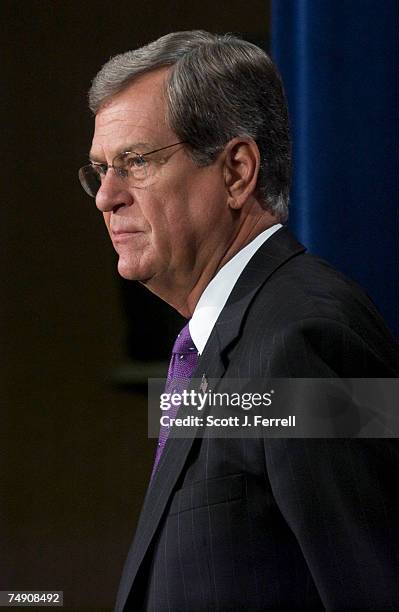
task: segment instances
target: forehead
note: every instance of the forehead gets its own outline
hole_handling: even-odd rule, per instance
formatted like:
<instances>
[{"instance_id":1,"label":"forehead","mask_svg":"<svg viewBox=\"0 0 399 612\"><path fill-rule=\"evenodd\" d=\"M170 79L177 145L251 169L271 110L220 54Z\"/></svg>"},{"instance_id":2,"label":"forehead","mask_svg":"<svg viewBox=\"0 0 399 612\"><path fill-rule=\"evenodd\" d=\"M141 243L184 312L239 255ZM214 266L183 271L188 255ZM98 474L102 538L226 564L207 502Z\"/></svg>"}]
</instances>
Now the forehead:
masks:
<instances>
[{"instance_id":1,"label":"forehead","mask_svg":"<svg viewBox=\"0 0 399 612\"><path fill-rule=\"evenodd\" d=\"M111 155L136 144L142 146L161 145L173 133L167 125L166 120L166 103L164 95L164 85L168 70L163 68L140 77L127 88L109 100L98 112L95 119L95 129L90 153L93 158Z\"/></svg>"}]
</instances>

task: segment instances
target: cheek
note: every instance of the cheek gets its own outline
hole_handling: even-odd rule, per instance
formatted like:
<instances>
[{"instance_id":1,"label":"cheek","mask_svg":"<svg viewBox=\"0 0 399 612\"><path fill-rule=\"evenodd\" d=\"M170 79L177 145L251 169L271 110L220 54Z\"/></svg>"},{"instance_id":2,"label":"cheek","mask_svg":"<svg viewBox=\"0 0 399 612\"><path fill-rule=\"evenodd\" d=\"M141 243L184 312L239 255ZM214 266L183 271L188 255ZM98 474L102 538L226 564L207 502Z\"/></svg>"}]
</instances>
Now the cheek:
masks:
<instances>
[{"instance_id":1,"label":"cheek","mask_svg":"<svg viewBox=\"0 0 399 612\"><path fill-rule=\"evenodd\" d=\"M184 199L180 193L176 190L166 191L161 194L158 193L156 198L152 198L147 204L146 209L146 220L150 227L154 236L159 239L173 239L173 235L180 231L180 227L184 220L184 216L185 204Z\"/></svg>"}]
</instances>

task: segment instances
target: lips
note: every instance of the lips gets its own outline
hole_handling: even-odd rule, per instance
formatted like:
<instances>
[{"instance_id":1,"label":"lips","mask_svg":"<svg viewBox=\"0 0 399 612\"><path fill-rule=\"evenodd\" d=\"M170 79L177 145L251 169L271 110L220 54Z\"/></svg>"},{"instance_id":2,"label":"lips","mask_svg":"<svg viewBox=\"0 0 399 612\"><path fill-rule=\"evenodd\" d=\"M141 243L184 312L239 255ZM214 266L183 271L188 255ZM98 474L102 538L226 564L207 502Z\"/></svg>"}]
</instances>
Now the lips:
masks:
<instances>
[{"instance_id":1,"label":"lips","mask_svg":"<svg viewBox=\"0 0 399 612\"><path fill-rule=\"evenodd\" d=\"M128 240L141 233L143 233L139 230L135 229L126 230L128 229L118 229L116 230L111 230L111 235L113 242L117 243L126 240Z\"/></svg>"},{"instance_id":2,"label":"lips","mask_svg":"<svg viewBox=\"0 0 399 612\"><path fill-rule=\"evenodd\" d=\"M130 234L139 232L139 230L135 229L126 229L122 228L120 229L111 229L111 233L114 235Z\"/></svg>"}]
</instances>

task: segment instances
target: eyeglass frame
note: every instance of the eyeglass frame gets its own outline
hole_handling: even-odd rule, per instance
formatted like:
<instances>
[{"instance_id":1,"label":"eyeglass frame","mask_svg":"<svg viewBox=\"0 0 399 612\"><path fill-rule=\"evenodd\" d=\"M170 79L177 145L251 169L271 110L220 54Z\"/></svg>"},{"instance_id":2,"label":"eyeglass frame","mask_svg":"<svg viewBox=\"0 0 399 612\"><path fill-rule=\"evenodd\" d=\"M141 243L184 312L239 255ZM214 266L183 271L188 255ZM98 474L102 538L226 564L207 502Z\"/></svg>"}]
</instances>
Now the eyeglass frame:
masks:
<instances>
[{"instance_id":1,"label":"eyeglass frame","mask_svg":"<svg viewBox=\"0 0 399 612\"><path fill-rule=\"evenodd\" d=\"M113 164L116 158L131 154L133 154L144 161L144 158L149 155L159 152L180 144L186 144L188 141L180 141L170 145L160 148L144 153L139 153L135 151L124 151L116 155L113 159L111 164L107 164L99 162L93 161L81 167L78 172L80 182L85 192L91 197L95 198L98 192L93 196L87 192L82 183L80 176L80 172L86 168L90 167L93 168L100 167L106 169L102 176L105 176L110 168L114 169L116 175L120 178L126 178L128 174L128 170L124 168L119 168Z\"/></svg>"}]
</instances>

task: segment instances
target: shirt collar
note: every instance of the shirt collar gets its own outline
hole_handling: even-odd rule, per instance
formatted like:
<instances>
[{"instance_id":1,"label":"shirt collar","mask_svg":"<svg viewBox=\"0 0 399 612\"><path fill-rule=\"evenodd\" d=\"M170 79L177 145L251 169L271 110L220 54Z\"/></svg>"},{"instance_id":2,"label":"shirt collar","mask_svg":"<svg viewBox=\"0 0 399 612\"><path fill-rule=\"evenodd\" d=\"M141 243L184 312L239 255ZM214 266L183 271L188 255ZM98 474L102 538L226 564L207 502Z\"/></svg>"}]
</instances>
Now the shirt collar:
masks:
<instances>
[{"instance_id":1,"label":"shirt collar","mask_svg":"<svg viewBox=\"0 0 399 612\"><path fill-rule=\"evenodd\" d=\"M242 272L249 261L262 244L276 232L283 225L277 224L265 230L242 249L220 269L207 286L201 296L197 304L189 324L190 334L197 349L200 355L203 351L214 326L233 288Z\"/></svg>"}]
</instances>

